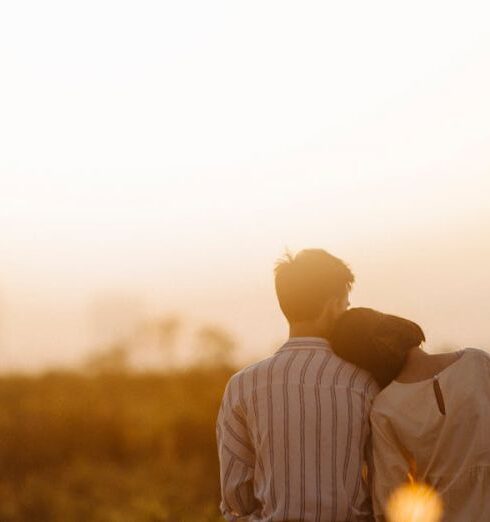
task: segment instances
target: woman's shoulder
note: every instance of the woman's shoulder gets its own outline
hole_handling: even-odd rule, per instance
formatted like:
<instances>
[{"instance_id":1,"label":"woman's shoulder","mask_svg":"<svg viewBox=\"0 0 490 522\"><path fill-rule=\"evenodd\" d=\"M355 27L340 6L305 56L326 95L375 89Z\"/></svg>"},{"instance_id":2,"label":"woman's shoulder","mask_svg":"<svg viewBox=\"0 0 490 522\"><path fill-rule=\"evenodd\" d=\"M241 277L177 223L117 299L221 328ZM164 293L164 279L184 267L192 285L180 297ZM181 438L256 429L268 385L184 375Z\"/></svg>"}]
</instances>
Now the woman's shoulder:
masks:
<instances>
[{"instance_id":1,"label":"woman's shoulder","mask_svg":"<svg viewBox=\"0 0 490 522\"><path fill-rule=\"evenodd\" d=\"M490 353L484 349L471 347L467 347L462 350L463 354L468 354L472 357L485 360L490 361Z\"/></svg>"},{"instance_id":2,"label":"woman's shoulder","mask_svg":"<svg viewBox=\"0 0 490 522\"><path fill-rule=\"evenodd\" d=\"M371 416L390 416L393 410L399 411L401 403L407 403L412 404L413 402L423 398L427 392L427 388L433 386L433 377L409 383L401 383L395 380L382 390L375 398L371 412ZM438 376L446 376L449 378L459 375L471 375L473 379L476 378L472 368L488 369L490 372L490 355L486 350L470 347L458 351L460 356L439 373Z\"/></svg>"},{"instance_id":3,"label":"woman's shoulder","mask_svg":"<svg viewBox=\"0 0 490 522\"><path fill-rule=\"evenodd\" d=\"M462 355L464 355L463 359L479 367L488 369L490 372L490 354L485 350L477 348L469 347L462 350Z\"/></svg>"},{"instance_id":4,"label":"woman's shoulder","mask_svg":"<svg viewBox=\"0 0 490 522\"><path fill-rule=\"evenodd\" d=\"M458 369L458 372L469 373L473 372L472 368L480 368L483 370L488 369L490 372L490 354L486 350L478 348L471 347L467 347L459 351L460 357L460 363L454 366Z\"/></svg>"}]
</instances>

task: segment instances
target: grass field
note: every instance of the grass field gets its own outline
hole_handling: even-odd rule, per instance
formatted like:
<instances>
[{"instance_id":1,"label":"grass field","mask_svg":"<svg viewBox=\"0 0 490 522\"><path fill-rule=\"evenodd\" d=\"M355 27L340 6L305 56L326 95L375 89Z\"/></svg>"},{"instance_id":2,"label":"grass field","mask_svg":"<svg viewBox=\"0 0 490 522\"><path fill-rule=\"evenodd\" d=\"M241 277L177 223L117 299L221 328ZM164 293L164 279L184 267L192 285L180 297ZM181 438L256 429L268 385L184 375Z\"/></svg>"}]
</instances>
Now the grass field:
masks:
<instances>
[{"instance_id":1,"label":"grass field","mask_svg":"<svg viewBox=\"0 0 490 522\"><path fill-rule=\"evenodd\" d=\"M0 522L117 522L121 521L148 522L166 521L213 522L220 520L218 508L219 501L218 470L215 437L215 421L222 393L232 370L228 368L208 368L163 375L155 374L112 374L89 376L73 373L52 373L37 377L7 376L0 379Z\"/></svg>"}]
</instances>

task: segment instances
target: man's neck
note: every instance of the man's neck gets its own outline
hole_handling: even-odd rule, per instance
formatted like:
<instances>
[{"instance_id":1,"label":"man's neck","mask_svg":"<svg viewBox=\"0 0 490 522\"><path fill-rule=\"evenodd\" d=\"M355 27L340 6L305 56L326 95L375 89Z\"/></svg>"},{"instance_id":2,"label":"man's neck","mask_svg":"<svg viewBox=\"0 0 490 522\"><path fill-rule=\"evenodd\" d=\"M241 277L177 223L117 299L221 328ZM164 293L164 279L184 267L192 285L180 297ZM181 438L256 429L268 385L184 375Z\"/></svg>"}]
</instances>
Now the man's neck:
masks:
<instances>
[{"instance_id":1,"label":"man's neck","mask_svg":"<svg viewBox=\"0 0 490 522\"><path fill-rule=\"evenodd\" d=\"M297 337L317 337L327 339L325 329L319 328L315 325L306 322L304 323L297 323L290 325L289 338Z\"/></svg>"}]
</instances>

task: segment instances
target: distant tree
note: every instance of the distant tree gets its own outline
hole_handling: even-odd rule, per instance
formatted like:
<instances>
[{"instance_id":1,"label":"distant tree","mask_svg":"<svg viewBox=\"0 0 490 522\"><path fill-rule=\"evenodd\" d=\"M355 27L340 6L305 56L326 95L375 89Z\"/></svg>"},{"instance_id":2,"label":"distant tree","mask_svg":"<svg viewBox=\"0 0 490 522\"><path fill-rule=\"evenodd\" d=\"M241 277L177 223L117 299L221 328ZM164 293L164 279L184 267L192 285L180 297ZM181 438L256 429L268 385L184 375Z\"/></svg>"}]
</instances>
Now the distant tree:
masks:
<instances>
[{"instance_id":1,"label":"distant tree","mask_svg":"<svg viewBox=\"0 0 490 522\"><path fill-rule=\"evenodd\" d=\"M4 312L5 312L3 304L4 304L2 298L1 293L0 296L0 351L3 347L3 335L4 317Z\"/></svg>"},{"instance_id":2,"label":"distant tree","mask_svg":"<svg viewBox=\"0 0 490 522\"><path fill-rule=\"evenodd\" d=\"M237 346L235 341L229 332L221 327L215 326L205 326L196 333L197 341L195 359L195 363L205 366L227 366L231 365L234 353Z\"/></svg>"},{"instance_id":3,"label":"distant tree","mask_svg":"<svg viewBox=\"0 0 490 522\"><path fill-rule=\"evenodd\" d=\"M162 354L165 367L170 367L175 364L176 354L176 345L182 324L181 320L175 316L170 316L157 319L150 324L152 328L156 339L156 348Z\"/></svg>"},{"instance_id":4,"label":"distant tree","mask_svg":"<svg viewBox=\"0 0 490 522\"><path fill-rule=\"evenodd\" d=\"M96 345L107 345L132 336L144 319L144 302L137 296L127 293L121 292L119 293L110 293L98 295L89 305L88 311L90 324L93 335L93 343Z\"/></svg>"},{"instance_id":5,"label":"distant tree","mask_svg":"<svg viewBox=\"0 0 490 522\"><path fill-rule=\"evenodd\" d=\"M102 351L93 353L88 356L84 365L85 370L91 373L126 373L130 370L129 353L129 347L123 343L117 343Z\"/></svg>"},{"instance_id":6,"label":"distant tree","mask_svg":"<svg viewBox=\"0 0 490 522\"><path fill-rule=\"evenodd\" d=\"M136 328L134 333L130 339L131 352L138 358L146 355L162 357L161 363L156 361L153 356L153 361L159 366L161 365L167 369L175 366L176 354L176 344L181 328L181 320L176 316L170 316L166 317L159 317L150 319L143 322Z\"/></svg>"}]
</instances>

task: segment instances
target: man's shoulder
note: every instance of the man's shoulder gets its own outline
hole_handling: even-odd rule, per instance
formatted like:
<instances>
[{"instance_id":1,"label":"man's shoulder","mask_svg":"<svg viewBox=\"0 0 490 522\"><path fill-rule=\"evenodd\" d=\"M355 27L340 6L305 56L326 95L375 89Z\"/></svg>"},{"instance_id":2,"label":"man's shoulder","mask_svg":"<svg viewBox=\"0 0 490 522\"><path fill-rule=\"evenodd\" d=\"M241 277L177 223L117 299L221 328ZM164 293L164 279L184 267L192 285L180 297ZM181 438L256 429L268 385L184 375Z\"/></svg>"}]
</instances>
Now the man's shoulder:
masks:
<instances>
[{"instance_id":1,"label":"man's shoulder","mask_svg":"<svg viewBox=\"0 0 490 522\"><path fill-rule=\"evenodd\" d=\"M371 392L378 393L379 388L375 380L370 373L363 369L337 356L336 359L336 363L339 369L339 374L338 383L346 387L358 389L366 393Z\"/></svg>"},{"instance_id":2,"label":"man's shoulder","mask_svg":"<svg viewBox=\"0 0 490 522\"><path fill-rule=\"evenodd\" d=\"M250 392L257 385L259 380L263 385L263 375L267 370L276 355L274 355L247 366L234 373L229 379L225 388L224 394L224 398L232 403L237 403L237 401L243 401L249 396Z\"/></svg>"},{"instance_id":3,"label":"man's shoulder","mask_svg":"<svg viewBox=\"0 0 490 522\"><path fill-rule=\"evenodd\" d=\"M277 354L273 354L273 355L244 367L231 376L229 380L230 383L238 381L247 378L253 377L254 374L256 374L262 370L268 369L275 358L276 358Z\"/></svg>"},{"instance_id":4,"label":"man's shoulder","mask_svg":"<svg viewBox=\"0 0 490 522\"><path fill-rule=\"evenodd\" d=\"M334 352L325 352L326 361L322 383L324 385L335 385L353 389L374 396L379 392L379 388L373 377L365 370L339 357ZM233 386L245 383L251 383L254 379L263 380L266 376L268 370L272 368L274 362L281 354L277 352L266 358L256 362L241 369L232 376L229 381L229 385Z\"/></svg>"}]
</instances>

